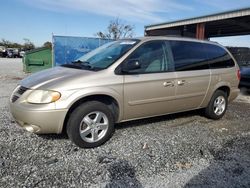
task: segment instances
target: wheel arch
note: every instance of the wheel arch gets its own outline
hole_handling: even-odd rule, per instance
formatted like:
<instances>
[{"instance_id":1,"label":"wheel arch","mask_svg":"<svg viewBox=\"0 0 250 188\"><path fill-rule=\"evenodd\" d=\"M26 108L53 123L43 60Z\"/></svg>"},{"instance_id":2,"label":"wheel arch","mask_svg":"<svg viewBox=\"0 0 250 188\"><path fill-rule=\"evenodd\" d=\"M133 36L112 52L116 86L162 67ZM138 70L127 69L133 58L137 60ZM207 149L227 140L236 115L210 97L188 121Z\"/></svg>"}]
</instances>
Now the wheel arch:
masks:
<instances>
[{"instance_id":1,"label":"wheel arch","mask_svg":"<svg viewBox=\"0 0 250 188\"><path fill-rule=\"evenodd\" d=\"M217 90L220 90L226 93L228 98L229 98L231 92L230 85L225 83L224 84L222 83L217 85L212 89L211 89L206 98L202 104L201 107L206 107L209 103L212 97Z\"/></svg>"},{"instance_id":2,"label":"wheel arch","mask_svg":"<svg viewBox=\"0 0 250 188\"><path fill-rule=\"evenodd\" d=\"M115 122L118 122L120 118L121 112L121 107L118 101L113 97L109 95L105 94L91 94L93 95L85 96L75 101L70 107L65 117L63 125L62 132L65 132L68 120L70 115L74 110L75 109L80 105L88 101L98 101L102 102L108 106L112 112L114 116L115 120Z\"/></svg>"},{"instance_id":3,"label":"wheel arch","mask_svg":"<svg viewBox=\"0 0 250 188\"><path fill-rule=\"evenodd\" d=\"M220 90L226 93L228 98L230 95L230 91L231 93L230 88L229 86L222 86L218 88L214 91L214 92L218 90Z\"/></svg>"}]
</instances>

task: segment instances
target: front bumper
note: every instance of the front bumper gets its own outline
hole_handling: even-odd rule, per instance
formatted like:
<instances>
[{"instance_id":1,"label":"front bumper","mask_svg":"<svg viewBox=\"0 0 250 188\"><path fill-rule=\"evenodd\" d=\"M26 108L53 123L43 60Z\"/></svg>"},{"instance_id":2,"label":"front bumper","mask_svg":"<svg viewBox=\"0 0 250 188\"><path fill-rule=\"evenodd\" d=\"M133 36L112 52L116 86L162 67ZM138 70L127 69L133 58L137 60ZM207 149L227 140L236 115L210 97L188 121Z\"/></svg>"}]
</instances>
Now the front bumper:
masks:
<instances>
[{"instance_id":1,"label":"front bumper","mask_svg":"<svg viewBox=\"0 0 250 188\"><path fill-rule=\"evenodd\" d=\"M25 129L30 132L33 132L39 134L43 134L56 133L58 134L62 132L64 121L68 110L67 109L63 109L57 110L56 109L50 110L42 110L32 109L32 106L26 107L27 106L20 104L22 103L14 103L10 102L10 104L9 104L12 115L18 124Z\"/></svg>"}]
</instances>

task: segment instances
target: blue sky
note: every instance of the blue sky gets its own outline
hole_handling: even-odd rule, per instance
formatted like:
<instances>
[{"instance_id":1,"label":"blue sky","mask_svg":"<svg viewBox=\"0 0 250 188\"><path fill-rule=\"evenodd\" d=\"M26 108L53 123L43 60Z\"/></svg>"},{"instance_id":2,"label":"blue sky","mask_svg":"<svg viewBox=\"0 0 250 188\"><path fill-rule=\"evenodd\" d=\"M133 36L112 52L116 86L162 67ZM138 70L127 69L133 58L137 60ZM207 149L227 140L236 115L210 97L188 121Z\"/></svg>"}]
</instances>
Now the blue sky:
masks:
<instances>
[{"instance_id":1,"label":"blue sky","mask_svg":"<svg viewBox=\"0 0 250 188\"><path fill-rule=\"evenodd\" d=\"M0 39L4 38L13 42L24 43L23 38L28 38L38 46L42 45L44 42L52 40L52 34L57 35L80 36L93 37L97 31L104 31L111 20L118 17L127 23L135 26L135 32L136 36L143 36L144 32L144 26L151 24L165 22L209 14L236 9L250 7L250 0L190 0L12 0L4 1L2 0L0 8L1 25L0 26ZM225 38L213 39L225 45L238 46L250 46L250 36Z\"/></svg>"}]
</instances>

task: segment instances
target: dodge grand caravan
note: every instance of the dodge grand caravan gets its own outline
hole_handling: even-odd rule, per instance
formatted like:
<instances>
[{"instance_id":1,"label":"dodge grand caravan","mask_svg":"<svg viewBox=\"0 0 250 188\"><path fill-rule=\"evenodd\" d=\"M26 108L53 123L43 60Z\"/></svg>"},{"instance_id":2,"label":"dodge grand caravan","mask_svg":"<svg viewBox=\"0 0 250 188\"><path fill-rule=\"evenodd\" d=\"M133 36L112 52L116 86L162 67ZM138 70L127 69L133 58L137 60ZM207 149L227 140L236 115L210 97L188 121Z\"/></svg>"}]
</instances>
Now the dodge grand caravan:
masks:
<instances>
[{"instance_id":1,"label":"dodge grand caravan","mask_svg":"<svg viewBox=\"0 0 250 188\"><path fill-rule=\"evenodd\" d=\"M22 80L13 93L10 99L10 109L14 118L19 125L28 131L39 134L52 133L61 133L64 129L72 141L80 147L95 147L101 145L109 139L114 131L114 124L125 121L197 109L203 109L206 116L212 119L220 119L226 111L228 103L237 97L239 91L238 87L240 76L238 65L227 49L215 43L208 42L191 39L159 37L146 37L144 38L121 40L109 43L83 56L74 62L57 67L34 74Z\"/></svg>"}]
</instances>

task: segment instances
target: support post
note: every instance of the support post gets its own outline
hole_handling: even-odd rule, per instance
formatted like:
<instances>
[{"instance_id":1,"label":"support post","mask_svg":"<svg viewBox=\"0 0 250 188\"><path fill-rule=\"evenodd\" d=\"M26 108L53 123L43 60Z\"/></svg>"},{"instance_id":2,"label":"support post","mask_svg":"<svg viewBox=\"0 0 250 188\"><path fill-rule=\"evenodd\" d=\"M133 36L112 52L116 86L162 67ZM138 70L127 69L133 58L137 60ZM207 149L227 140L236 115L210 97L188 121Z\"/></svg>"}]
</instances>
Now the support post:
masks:
<instances>
[{"instance_id":1,"label":"support post","mask_svg":"<svg viewBox=\"0 0 250 188\"><path fill-rule=\"evenodd\" d=\"M205 38L205 23L198 23L196 26L196 38L200 40L204 40Z\"/></svg>"}]
</instances>

